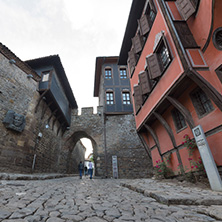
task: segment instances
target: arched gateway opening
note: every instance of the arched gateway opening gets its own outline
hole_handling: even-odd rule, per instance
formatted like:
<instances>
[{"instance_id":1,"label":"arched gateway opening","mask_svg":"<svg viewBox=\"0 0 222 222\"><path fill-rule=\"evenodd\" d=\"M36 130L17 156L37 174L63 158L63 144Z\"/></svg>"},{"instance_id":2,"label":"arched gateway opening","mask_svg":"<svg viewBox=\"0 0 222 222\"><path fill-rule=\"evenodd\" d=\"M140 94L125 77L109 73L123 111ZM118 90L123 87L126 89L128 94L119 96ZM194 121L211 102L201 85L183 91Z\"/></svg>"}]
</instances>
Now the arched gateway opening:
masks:
<instances>
[{"instance_id":1,"label":"arched gateway opening","mask_svg":"<svg viewBox=\"0 0 222 222\"><path fill-rule=\"evenodd\" d=\"M92 144L92 150L93 156L97 156L97 144L95 140L89 135L84 131L76 131L78 132L74 132L68 139L67 137L64 147L66 149L68 149L69 153L67 161L66 170L67 173L78 173L78 165L80 161L87 161L88 158L85 157L85 152L86 152L84 143L80 140L86 138L90 140ZM93 159L94 163L94 171L96 168L96 159ZM95 174L96 176L96 171Z\"/></svg>"},{"instance_id":2,"label":"arched gateway opening","mask_svg":"<svg viewBox=\"0 0 222 222\"><path fill-rule=\"evenodd\" d=\"M104 115L103 107L97 107L97 113L93 113L93 107L89 107L87 108L82 108L81 116L80 114L79 116L77 110L72 112L72 120L71 125L68 130L64 133L62 151L60 157L60 162L65 172L73 174L78 172L78 164L80 160L81 153L77 150L81 150L78 146L79 141L83 138L91 139L93 150L93 156L95 171L95 176L103 178L109 178L114 177L114 167L118 170L118 178L129 178L146 177L151 174L151 163L150 159L147 159L147 155L139 139L135 129L135 123L133 115L118 115L110 116ZM116 161L116 165L114 165L114 158Z\"/></svg>"}]
</instances>

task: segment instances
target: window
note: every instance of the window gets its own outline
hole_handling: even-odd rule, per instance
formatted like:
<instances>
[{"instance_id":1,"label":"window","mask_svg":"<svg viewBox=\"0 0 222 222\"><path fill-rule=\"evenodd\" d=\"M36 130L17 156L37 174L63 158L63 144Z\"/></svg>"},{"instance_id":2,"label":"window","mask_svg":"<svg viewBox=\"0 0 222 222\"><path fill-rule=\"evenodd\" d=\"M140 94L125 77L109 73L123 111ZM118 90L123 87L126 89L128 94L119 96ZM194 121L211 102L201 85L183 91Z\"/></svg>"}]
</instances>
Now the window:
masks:
<instances>
[{"instance_id":1,"label":"window","mask_svg":"<svg viewBox=\"0 0 222 222\"><path fill-rule=\"evenodd\" d=\"M146 14L148 15L150 24L151 25L154 21L156 14L156 10L153 0L150 0L146 10Z\"/></svg>"},{"instance_id":2,"label":"window","mask_svg":"<svg viewBox=\"0 0 222 222\"><path fill-rule=\"evenodd\" d=\"M122 79L126 79L127 77L127 73L126 68L120 68L119 73L120 71L120 78Z\"/></svg>"},{"instance_id":3,"label":"window","mask_svg":"<svg viewBox=\"0 0 222 222\"><path fill-rule=\"evenodd\" d=\"M166 69L168 65L171 61L170 55L166 45L162 39L160 46L158 47L157 54L159 58L161 65L162 70L165 70Z\"/></svg>"},{"instance_id":4,"label":"window","mask_svg":"<svg viewBox=\"0 0 222 222\"><path fill-rule=\"evenodd\" d=\"M122 92L122 97L124 106L125 105L130 105L131 103L130 97L130 93L128 92Z\"/></svg>"},{"instance_id":5,"label":"window","mask_svg":"<svg viewBox=\"0 0 222 222\"><path fill-rule=\"evenodd\" d=\"M199 117L201 117L209 113L214 109L212 104L210 100L202 89L199 88L195 90L190 95L194 106L197 113Z\"/></svg>"},{"instance_id":6,"label":"window","mask_svg":"<svg viewBox=\"0 0 222 222\"><path fill-rule=\"evenodd\" d=\"M107 105L111 105L114 104L114 96L113 92L109 91L110 92L106 92L106 103Z\"/></svg>"},{"instance_id":7,"label":"window","mask_svg":"<svg viewBox=\"0 0 222 222\"><path fill-rule=\"evenodd\" d=\"M181 114L179 110L175 109L172 110L172 115L177 132L178 131L182 130L183 129L187 126L186 123L186 122L183 115Z\"/></svg>"},{"instance_id":8,"label":"window","mask_svg":"<svg viewBox=\"0 0 222 222\"><path fill-rule=\"evenodd\" d=\"M220 27L216 29L213 34L213 43L216 49L221 50L222 50L222 27Z\"/></svg>"},{"instance_id":9,"label":"window","mask_svg":"<svg viewBox=\"0 0 222 222\"><path fill-rule=\"evenodd\" d=\"M222 84L222 65L220 65L215 71L218 77Z\"/></svg>"},{"instance_id":10,"label":"window","mask_svg":"<svg viewBox=\"0 0 222 222\"><path fill-rule=\"evenodd\" d=\"M140 34L146 37L148 34L150 30L155 19L156 14L157 12L156 13L156 8L154 4L153 0L149 0L149 1L145 10L145 12L138 21L139 26Z\"/></svg>"},{"instance_id":11,"label":"window","mask_svg":"<svg viewBox=\"0 0 222 222\"><path fill-rule=\"evenodd\" d=\"M45 71L43 72L42 73L42 82L46 82L50 80L49 79L50 71Z\"/></svg>"},{"instance_id":12,"label":"window","mask_svg":"<svg viewBox=\"0 0 222 222\"><path fill-rule=\"evenodd\" d=\"M111 68L106 68L105 71L105 78L107 79L111 79L112 77L112 72Z\"/></svg>"},{"instance_id":13,"label":"window","mask_svg":"<svg viewBox=\"0 0 222 222\"><path fill-rule=\"evenodd\" d=\"M166 69L172 60L169 49L168 50L167 42L164 36L161 36L160 40L159 41L153 54L152 54L147 57L146 58L148 68L149 76L151 80L158 80Z\"/></svg>"}]
</instances>

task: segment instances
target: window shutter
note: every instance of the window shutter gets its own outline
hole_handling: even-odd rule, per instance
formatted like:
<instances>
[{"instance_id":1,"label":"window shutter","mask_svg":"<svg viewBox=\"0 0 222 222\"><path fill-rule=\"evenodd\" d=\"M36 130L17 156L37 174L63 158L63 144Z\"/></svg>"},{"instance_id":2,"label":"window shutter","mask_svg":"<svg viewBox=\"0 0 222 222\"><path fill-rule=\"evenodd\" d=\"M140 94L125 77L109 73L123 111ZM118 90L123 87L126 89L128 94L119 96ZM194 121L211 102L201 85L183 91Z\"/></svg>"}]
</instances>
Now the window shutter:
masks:
<instances>
[{"instance_id":1,"label":"window shutter","mask_svg":"<svg viewBox=\"0 0 222 222\"><path fill-rule=\"evenodd\" d=\"M130 61L130 66L135 66L137 61L137 56L132 48L128 53L129 63Z\"/></svg>"},{"instance_id":2,"label":"window shutter","mask_svg":"<svg viewBox=\"0 0 222 222\"><path fill-rule=\"evenodd\" d=\"M135 85L134 88L134 99L135 107L136 113L142 105L143 101L142 98L142 94L140 85Z\"/></svg>"},{"instance_id":3,"label":"window shutter","mask_svg":"<svg viewBox=\"0 0 222 222\"><path fill-rule=\"evenodd\" d=\"M153 0L149 0L149 2L150 10L152 10L156 15L156 8L154 4Z\"/></svg>"},{"instance_id":4,"label":"window shutter","mask_svg":"<svg viewBox=\"0 0 222 222\"><path fill-rule=\"evenodd\" d=\"M131 75L132 77L133 70L134 72L135 67L131 65L130 60L127 61L130 77Z\"/></svg>"},{"instance_id":5,"label":"window shutter","mask_svg":"<svg viewBox=\"0 0 222 222\"><path fill-rule=\"evenodd\" d=\"M146 58L147 62L148 68L150 79L152 79L152 80L160 76L161 76L162 72L160 66L157 55L155 52L154 54L153 54Z\"/></svg>"},{"instance_id":6,"label":"window shutter","mask_svg":"<svg viewBox=\"0 0 222 222\"><path fill-rule=\"evenodd\" d=\"M177 0L176 3L176 5L178 9L179 10L181 15L184 19L185 21L189 19L192 14L196 11L196 9L192 2L192 0Z\"/></svg>"},{"instance_id":7,"label":"window shutter","mask_svg":"<svg viewBox=\"0 0 222 222\"><path fill-rule=\"evenodd\" d=\"M193 48L198 47L198 46L188 26L186 22L184 21L175 21L174 24L181 41L184 48Z\"/></svg>"},{"instance_id":8,"label":"window shutter","mask_svg":"<svg viewBox=\"0 0 222 222\"><path fill-rule=\"evenodd\" d=\"M132 39L132 43L134 47L135 53L139 53L142 49L144 41L143 42L143 38L140 34L136 34Z\"/></svg>"},{"instance_id":9,"label":"window shutter","mask_svg":"<svg viewBox=\"0 0 222 222\"><path fill-rule=\"evenodd\" d=\"M148 22L148 17L145 13L138 21L140 29L141 35L143 35L147 34L150 30L149 21Z\"/></svg>"},{"instance_id":10,"label":"window shutter","mask_svg":"<svg viewBox=\"0 0 222 222\"><path fill-rule=\"evenodd\" d=\"M130 70L130 71L131 76L133 72L137 61L137 56L132 48L128 53L128 62Z\"/></svg>"},{"instance_id":11,"label":"window shutter","mask_svg":"<svg viewBox=\"0 0 222 222\"><path fill-rule=\"evenodd\" d=\"M146 71L143 72L139 74L139 79L141 87L141 90L143 95L149 93L151 91L151 87L150 80L148 74L148 72Z\"/></svg>"}]
</instances>

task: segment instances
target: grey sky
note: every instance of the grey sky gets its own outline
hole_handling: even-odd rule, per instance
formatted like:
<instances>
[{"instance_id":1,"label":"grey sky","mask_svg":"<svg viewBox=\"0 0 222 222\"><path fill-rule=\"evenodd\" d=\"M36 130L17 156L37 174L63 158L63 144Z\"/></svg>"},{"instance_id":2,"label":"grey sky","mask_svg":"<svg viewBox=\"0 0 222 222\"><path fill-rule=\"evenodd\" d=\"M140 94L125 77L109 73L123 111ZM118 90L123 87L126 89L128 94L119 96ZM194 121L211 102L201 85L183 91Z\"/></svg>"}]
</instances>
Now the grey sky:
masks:
<instances>
[{"instance_id":1,"label":"grey sky","mask_svg":"<svg viewBox=\"0 0 222 222\"><path fill-rule=\"evenodd\" d=\"M97 56L118 56L119 54L132 0L0 0L0 22L1 26L0 37L0 42L5 45L21 59L27 60L52 55L59 54L71 86L79 107L83 107L96 106L98 102L93 96L94 79L95 69L95 60Z\"/></svg>"}]
</instances>

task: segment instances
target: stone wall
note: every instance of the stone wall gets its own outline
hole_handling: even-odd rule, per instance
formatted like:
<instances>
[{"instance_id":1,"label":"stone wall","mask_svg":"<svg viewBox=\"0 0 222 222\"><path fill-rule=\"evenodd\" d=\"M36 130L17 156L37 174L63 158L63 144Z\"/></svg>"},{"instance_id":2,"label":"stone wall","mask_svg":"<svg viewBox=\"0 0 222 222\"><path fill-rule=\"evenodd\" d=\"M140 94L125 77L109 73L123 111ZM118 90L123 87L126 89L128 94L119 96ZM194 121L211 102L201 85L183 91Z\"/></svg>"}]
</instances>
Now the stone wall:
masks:
<instances>
[{"instance_id":1,"label":"stone wall","mask_svg":"<svg viewBox=\"0 0 222 222\"><path fill-rule=\"evenodd\" d=\"M14 64L10 64L8 59L1 54L0 55L0 118L0 171L19 171L17 172L25 171L29 171L31 168L31 156L32 150L29 148L34 146L33 141L34 134L31 128L30 115L29 111L30 109L30 104L36 95L37 82L32 79L28 79L26 74L19 68ZM26 125L24 131L20 133L6 128L3 122L6 115L9 110L13 110L18 114L24 115L26 118Z\"/></svg>"},{"instance_id":2,"label":"stone wall","mask_svg":"<svg viewBox=\"0 0 222 222\"><path fill-rule=\"evenodd\" d=\"M118 168L118 178L133 178L150 177L152 174L152 165L151 161L144 148L136 132L135 127L135 122L134 117L131 113L127 115L122 115L106 116L106 120L105 124L106 128L106 141L107 159L108 177L112 177L113 174L112 169L112 156L115 155L117 156Z\"/></svg>"}]
</instances>

